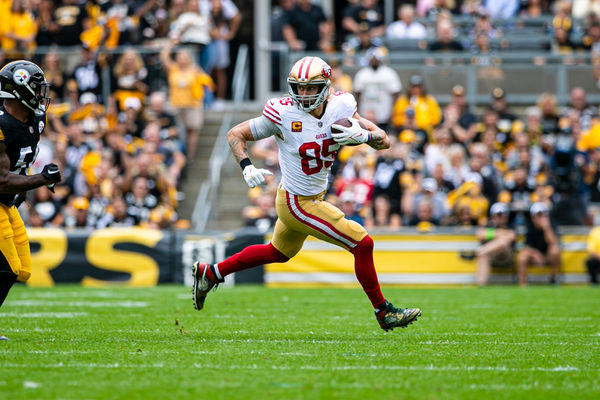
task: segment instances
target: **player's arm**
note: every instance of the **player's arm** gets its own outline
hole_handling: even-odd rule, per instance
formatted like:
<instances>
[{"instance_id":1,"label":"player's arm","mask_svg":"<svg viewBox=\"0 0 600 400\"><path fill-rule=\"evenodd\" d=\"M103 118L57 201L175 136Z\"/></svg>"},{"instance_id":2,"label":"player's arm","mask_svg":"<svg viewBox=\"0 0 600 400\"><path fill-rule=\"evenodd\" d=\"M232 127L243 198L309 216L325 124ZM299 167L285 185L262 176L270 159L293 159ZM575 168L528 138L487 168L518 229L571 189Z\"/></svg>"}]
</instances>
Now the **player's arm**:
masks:
<instances>
[{"instance_id":1,"label":"player's arm","mask_svg":"<svg viewBox=\"0 0 600 400\"><path fill-rule=\"evenodd\" d=\"M252 188L265 182L265 178L264 175L272 175L272 173L265 169L257 169L252 163L249 158L247 146L247 142L256 140L252 132L250 125L250 121L245 121L228 130L227 139L234 157L242 169L244 178L248 186ZM259 117L259 119L254 119L260 121L263 117Z\"/></svg>"},{"instance_id":2,"label":"player's arm","mask_svg":"<svg viewBox=\"0 0 600 400\"><path fill-rule=\"evenodd\" d=\"M0 193L14 194L24 192L42 186L60 182L60 172L55 164L49 164L44 167L42 173L28 176L28 175L11 174L9 171L10 169L10 160L6 152L6 144L0 141Z\"/></svg>"},{"instance_id":3,"label":"player's arm","mask_svg":"<svg viewBox=\"0 0 600 400\"><path fill-rule=\"evenodd\" d=\"M380 128L375 124L369 120L361 117L356 111L353 117L357 119L361 122L366 126L369 133L370 138L366 143L374 149L379 150L388 149L390 146L390 142L388 137L385 131Z\"/></svg>"}]
</instances>

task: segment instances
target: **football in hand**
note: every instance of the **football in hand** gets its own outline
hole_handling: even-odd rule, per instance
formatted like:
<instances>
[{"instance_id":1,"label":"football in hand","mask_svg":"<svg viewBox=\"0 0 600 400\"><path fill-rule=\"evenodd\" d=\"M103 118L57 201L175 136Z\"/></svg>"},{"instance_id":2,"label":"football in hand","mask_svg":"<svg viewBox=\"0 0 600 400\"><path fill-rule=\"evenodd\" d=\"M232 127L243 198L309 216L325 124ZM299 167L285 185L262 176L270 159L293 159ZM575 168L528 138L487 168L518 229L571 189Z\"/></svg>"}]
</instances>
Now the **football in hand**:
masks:
<instances>
[{"instance_id":1,"label":"football in hand","mask_svg":"<svg viewBox=\"0 0 600 400\"><path fill-rule=\"evenodd\" d=\"M352 126L352 124L349 120L348 118L342 118L333 123L341 126L348 127ZM333 127L331 127L332 134L333 133L341 133L341 131L340 130ZM366 125L359 120L359 124L361 128L366 129L367 129ZM359 144L357 144L348 144L345 146L355 146Z\"/></svg>"},{"instance_id":2,"label":"football in hand","mask_svg":"<svg viewBox=\"0 0 600 400\"><path fill-rule=\"evenodd\" d=\"M352 125L348 118L342 118L333 123L335 126L335 124L340 125L346 127L351 127ZM334 133L341 133L341 131L340 130L333 127L332 126L331 131ZM361 128L366 129L367 129L366 125L359 120L359 124Z\"/></svg>"}]
</instances>

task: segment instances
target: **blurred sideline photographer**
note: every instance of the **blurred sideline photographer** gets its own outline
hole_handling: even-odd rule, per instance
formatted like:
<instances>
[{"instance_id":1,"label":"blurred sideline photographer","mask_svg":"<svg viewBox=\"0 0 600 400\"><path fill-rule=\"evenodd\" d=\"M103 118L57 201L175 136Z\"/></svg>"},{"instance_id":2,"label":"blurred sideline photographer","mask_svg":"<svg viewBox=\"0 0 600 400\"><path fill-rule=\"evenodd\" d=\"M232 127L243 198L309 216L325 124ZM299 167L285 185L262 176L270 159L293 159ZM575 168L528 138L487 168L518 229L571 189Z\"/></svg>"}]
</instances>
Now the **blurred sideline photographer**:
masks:
<instances>
[{"instance_id":1,"label":"blurred sideline photographer","mask_svg":"<svg viewBox=\"0 0 600 400\"><path fill-rule=\"evenodd\" d=\"M49 86L41 69L32 62L22 60L9 63L0 70L0 98L4 98L4 104L0 108L0 286L0 307L15 281L26 282L31 274L31 259L29 242L26 230L17 208L25 199L24 192L46 185L52 189L54 184L60 182L61 176L57 164L46 164L40 174L27 175L27 171L34 161L37 154L37 146L46 123L46 109L50 101ZM0 336L0 340L6 340L5 336Z\"/></svg>"},{"instance_id":2,"label":"blurred sideline photographer","mask_svg":"<svg viewBox=\"0 0 600 400\"><path fill-rule=\"evenodd\" d=\"M527 225L527 229L525 241L525 247L519 254L517 258L517 268L519 283L522 287L527 284L528 266L531 264L538 266L550 265L551 269L550 283L556 284L560 265L560 251L558 238L555 229L551 224L549 216L549 209L543 202L537 202L532 205L530 209L530 218Z\"/></svg>"},{"instance_id":3,"label":"blurred sideline photographer","mask_svg":"<svg viewBox=\"0 0 600 400\"><path fill-rule=\"evenodd\" d=\"M588 237L587 246L588 253L589 257L586 261L586 264L590 278L590 283L596 285L598 284L598 273L600 270L600 225L591 230Z\"/></svg>"},{"instance_id":4,"label":"blurred sideline photographer","mask_svg":"<svg viewBox=\"0 0 600 400\"><path fill-rule=\"evenodd\" d=\"M498 267L508 267L513 265L515 252L514 247L516 239L516 234L509 221L509 209L507 204L498 202L492 205L490 212L490 220L487 227L478 229L476 234L478 239L482 244L477 253L477 262L476 285L483 286L487 284L491 266Z\"/></svg>"}]
</instances>

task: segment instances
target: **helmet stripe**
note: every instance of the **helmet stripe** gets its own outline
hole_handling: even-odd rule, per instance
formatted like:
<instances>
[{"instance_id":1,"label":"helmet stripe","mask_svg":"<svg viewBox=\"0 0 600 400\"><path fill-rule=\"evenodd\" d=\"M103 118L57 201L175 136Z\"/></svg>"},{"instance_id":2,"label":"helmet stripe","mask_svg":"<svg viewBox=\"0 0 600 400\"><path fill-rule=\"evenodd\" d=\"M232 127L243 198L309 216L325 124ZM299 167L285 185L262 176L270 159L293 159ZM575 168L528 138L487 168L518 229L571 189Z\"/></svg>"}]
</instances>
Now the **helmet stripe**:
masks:
<instances>
[{"instance_id":1,"label":"helmet stripe","mask_svg":"<svg viewBox=\"0 0 600 400\"><path fill-rule=\"evenodd\" d=\"M309 57L304 57L300 65L298 73L298 79L302 79L302 69L306 60Z\"/></svg>"},{"instance_id":2,"label":"helmet stripe","mask_svg":"<svg viewBox=\"0 0 600 400\"><path fill-rule=\"evenodd\" d=\"M311 57L307 67L306 70L305 75L305 79L307 79L309 78L309 74L310 68L311 65L314 60L314 57Z\"/></svg>"}]
</instances>

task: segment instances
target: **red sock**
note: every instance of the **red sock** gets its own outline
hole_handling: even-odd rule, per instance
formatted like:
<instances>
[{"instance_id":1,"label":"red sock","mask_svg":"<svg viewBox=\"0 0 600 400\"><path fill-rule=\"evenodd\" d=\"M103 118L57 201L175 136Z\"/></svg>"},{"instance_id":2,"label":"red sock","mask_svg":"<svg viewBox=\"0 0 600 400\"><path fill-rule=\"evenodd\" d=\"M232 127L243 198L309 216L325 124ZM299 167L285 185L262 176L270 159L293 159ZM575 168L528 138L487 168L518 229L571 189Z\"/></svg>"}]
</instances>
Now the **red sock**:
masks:
<instances>
[{"instance_id":1,"label":"red sock","mask_svg":"<svg viewBox=\"0 0 600 400\"><path fill-rule=\"evenodd\" d=\"M265 245L254 245L247 247L240 252L231 256L222 262L218 262L218 269L220 274L223 278L231 273L251 268L268 263L280 262L285 262L290 260L270 243Z\"/></svg>"},{"instance_id":2,"label":"red sock","mask_svg":"<svg viewBox=\"0 0 600 400\"><path fill-rule=\"evenodd\" d=\"M368 235L358 243L358 245L350 252L354 255L355 261L355 273L363 289L367 295L373 306L375 308L386 300L385 299L381 291L373 260L373 248L374 244L372 238Z\"/></svg>"}]
</instances>

